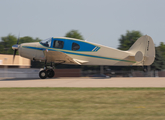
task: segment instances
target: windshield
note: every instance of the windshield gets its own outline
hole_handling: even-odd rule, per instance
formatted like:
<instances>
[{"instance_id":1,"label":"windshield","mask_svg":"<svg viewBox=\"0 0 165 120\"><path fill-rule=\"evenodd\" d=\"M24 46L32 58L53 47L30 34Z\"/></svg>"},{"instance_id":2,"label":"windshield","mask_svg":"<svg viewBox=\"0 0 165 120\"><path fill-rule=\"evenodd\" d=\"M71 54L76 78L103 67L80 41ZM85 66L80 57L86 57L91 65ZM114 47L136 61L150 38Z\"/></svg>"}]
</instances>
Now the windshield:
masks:
<instances>
[{"instance_id":1,"label":"windshield","mask_svg":"<svg viewBox=\"0 0 165 120\"><path fill-rule=\"evenodd\" d=\"M47 38L49 39L42 40L40 43L45 46L48 47L52 46L51 45L51 42L52 38Z\"/></svg>"}]
</instances>

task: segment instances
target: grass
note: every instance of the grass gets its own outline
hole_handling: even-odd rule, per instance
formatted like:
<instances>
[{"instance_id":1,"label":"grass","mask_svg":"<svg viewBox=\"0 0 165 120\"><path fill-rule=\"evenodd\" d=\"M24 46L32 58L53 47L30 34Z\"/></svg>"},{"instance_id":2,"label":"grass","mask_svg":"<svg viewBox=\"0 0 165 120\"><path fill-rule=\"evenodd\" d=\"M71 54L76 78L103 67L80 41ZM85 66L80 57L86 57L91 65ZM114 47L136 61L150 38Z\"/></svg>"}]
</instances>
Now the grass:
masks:
<instances>
[{"instance_id":1,"label":"grass","mask_svg":"<svg viewBox=\"0 0 165 120\"><path fill-rule=\"evenodd\" d=\"M141 120L165 120L165 88L0 88L0 120Z\"/></svg>"}]
</instances>

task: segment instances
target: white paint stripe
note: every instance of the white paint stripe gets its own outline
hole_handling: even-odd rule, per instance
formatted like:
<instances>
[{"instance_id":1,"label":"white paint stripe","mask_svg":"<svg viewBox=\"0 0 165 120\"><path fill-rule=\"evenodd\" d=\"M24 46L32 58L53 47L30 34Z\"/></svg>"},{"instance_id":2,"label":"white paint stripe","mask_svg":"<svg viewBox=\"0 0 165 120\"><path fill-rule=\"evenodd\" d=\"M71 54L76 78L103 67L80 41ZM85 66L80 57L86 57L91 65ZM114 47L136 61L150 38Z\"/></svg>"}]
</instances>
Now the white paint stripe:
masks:
<instances>
[{"instance_id":1,"label":"white paint stripe","mask_svg":"<svg viewBox=\"0 0 165 120\"><path fill-rule=\"evenodd\" d=\"M98 47L94 50L97 51L99 47Z\"/></svg>"},{"instance_id":2,"label":"white paint stripe","mask_svg":"<svg viewBox=\"0 0 165 120\"><path fill-rule=\"evenodd\" d=\"M97 46L92 50L93 52L97 47Z\"/></svg>"}]
</instances>

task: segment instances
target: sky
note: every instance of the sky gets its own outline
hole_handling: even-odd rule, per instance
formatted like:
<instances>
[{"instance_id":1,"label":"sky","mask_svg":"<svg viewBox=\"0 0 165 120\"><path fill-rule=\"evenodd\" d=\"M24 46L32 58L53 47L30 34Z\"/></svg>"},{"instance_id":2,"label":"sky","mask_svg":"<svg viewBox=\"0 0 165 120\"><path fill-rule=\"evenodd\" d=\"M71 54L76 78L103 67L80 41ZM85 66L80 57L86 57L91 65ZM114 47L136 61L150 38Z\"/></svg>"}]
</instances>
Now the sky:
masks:
<instances>
[{"instance_id":1,"label":"sky","mask_svg":"<svg viewBox=\"0 0 165 120\"><path fill-rule=\"evenodd\" d=\"M165 42L165 0L0 0L0 37L6 36L10 34L18 36L20 32L20 37L29 36L35 38L37 37L43 40L52 37L62 37L71 30L78 30L84 38L88 41L100 44L114 48L117 48L119 45L119 39L121 35L125 35L127 30L131 31L134 30L140 31L143 35L147 35L151 36L154 42L157 47L161 42Z\"/></svg>"}]
</instances>

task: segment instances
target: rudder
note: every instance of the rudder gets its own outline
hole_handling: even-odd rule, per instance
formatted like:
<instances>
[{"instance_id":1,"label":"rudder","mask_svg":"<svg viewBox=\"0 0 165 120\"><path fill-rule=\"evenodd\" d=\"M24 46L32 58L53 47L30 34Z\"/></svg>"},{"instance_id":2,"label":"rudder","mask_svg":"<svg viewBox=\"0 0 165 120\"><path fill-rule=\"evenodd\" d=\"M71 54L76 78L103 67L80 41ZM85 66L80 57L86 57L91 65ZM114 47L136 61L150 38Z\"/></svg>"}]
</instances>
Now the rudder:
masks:
<instances>
[{"instance_id":1,"label":"rudder","mask_svg":"<svg viewBox=\"0 0 165 120\"><path fill-rule=\"evenodd\" d=\"M140 62L144 65L150 65L154 62L155 58L155 47L153 41L151 37L147 35L140 37L130 48L128 51L129 52L133 55L131 56L135 56L135 60L138 62Z\"/></svg>"}]
</instances>

